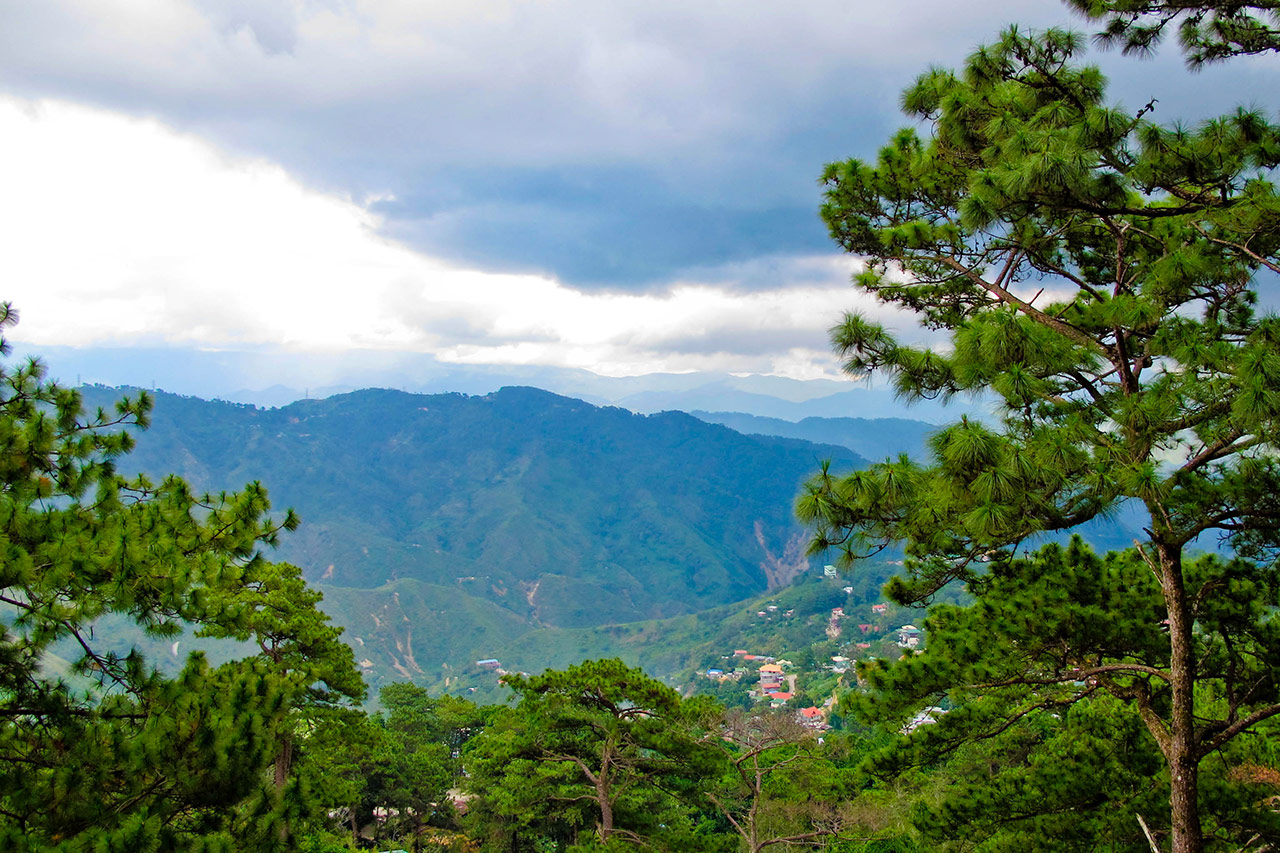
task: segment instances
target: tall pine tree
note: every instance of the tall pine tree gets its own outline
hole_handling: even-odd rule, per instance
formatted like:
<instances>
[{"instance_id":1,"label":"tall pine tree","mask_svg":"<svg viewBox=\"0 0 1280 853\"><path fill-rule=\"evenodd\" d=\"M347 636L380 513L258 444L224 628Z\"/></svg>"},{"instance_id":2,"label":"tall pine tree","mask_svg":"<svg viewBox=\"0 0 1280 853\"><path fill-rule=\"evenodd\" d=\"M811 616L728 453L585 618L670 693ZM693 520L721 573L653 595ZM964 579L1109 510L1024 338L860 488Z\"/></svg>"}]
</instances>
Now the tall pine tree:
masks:
<instances>
[{"instance_id":1,"label":"tall pine tree","mask_svg":"<svg viewBox=\"0 0 1280 853\"><path fill-rule=\"evenodd\" d=\"M630 849L636 845L649 845L682 821L682 799L696 797L708 774L718 770L719 753L701 737L714 719L713 704L701 699L685 700L673 689L614 659L593 661L532 677L508 674L503 681L521 697L518 705L493 719L483 733L469 742L466 764L469 789L478 795L492 829L511 832L510 849L521 849L517 837L530 834L552 839L586 841L589 834L609 849Z\"/></svg>"},{"instance_id":2,"label":"tall pine tree","mask_svg":"<svg viewBox=\"0 0 1280 853\"><path fill-rule=\"evenodd\" d=\"M975 581L978 561L1003 558L1031 536L1071 528L1129 501L1147 510L1142 557L1158 581L1168 630L1167 659L1156 665L1120 660L1087 677L1131 684L1145 724L1169 768L1172 837L1175 853L1203 850L1197 779L1202 758L1279 711L1268 684L1239 692L1207 718L1196 704L1199 661L1205 650L1195 625L1236 580L1230 572L1207 581L1188 576L1183 552L1201 537L1217 537L1269 563L1280 527L1280 467L1275 440L1280 417L1280 320L1253 312L1258 270L1280 271L1280 199L1267 176L1280 160L1280 135L1259 113L1242 110L1194 128L1153 124L1148 106L1132 112L1105 103L1105 81L1095 68L1077 65L1081 39L1057 30L1034 36L1011 29L997 44L977 50L961 73L931 70L904 94L904 108L929 130L900 130L872 163L852 160L827 167L824 219L843 248L868 259L856 285L950 336L946 352L903 346L878 324L851 313L832 333L850 373L885 372L906 398L991 391L1000 405L998 427L967 419L936 434L929 465L904 459L840 477L825 469L808 484L798 512L816 530L815 549L839 548L846 562L893 541L905 542L910 564L889 590L901 602L923 602L950 581Z\"/></svg>"}]
</instances>

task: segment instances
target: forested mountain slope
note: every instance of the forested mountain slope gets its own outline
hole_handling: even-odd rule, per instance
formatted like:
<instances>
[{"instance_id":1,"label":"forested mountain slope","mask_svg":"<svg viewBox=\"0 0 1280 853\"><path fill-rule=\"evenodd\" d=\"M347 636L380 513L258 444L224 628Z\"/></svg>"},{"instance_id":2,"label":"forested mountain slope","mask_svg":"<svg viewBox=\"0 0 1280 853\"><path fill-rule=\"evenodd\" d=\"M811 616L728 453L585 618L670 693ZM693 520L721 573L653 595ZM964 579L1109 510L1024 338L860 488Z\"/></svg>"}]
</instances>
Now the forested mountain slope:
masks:
<instances>
[{"instance_id":1,"label":"forested mountain slope","mask_svg":"<svg viewBox=\"0 0 1280 853\"><path fill-rule=\"evenodd\" d=\"M845 448L740 434L675 412L644 416L527 388L506 388L485 396L417 395L385 390L367 390L270 410L157 393L151 428L126 463L126 472L179 472L197 488L221 491L258 479L268 486L275 507L297 509L304 525L285 540L277 557L298 563L320 586L370 588L401 579L415 579L459 597L480 597L533 624L583 626L662 617L701 610L781 586L809 565L791 508L800 482L824 458L835 457L842 468L861 462ZM86 403L106 405L122 393L119 389L87 388Z\"/></svg>"}]
</instances>

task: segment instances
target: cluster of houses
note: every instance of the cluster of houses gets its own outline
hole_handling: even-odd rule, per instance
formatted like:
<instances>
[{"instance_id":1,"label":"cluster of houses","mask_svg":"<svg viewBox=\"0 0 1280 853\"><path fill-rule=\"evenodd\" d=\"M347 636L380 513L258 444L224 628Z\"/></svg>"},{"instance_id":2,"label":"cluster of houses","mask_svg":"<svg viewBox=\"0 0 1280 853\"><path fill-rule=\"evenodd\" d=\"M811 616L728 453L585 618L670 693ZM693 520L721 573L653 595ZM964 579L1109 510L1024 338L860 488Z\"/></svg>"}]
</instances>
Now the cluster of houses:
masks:
<instances>
[{"instance_id":1,"label":"cluster of houses","mask_svg":"<svg viewBox=\"0 0 1280 853\"><path fill-rule=\"evenodd\" d=\"M727 670L720 668L709 668L705 673L708 678L718 681L739 680L751 670L745 666L739 665ZM744 649L736 649L731 657L741 659L742 663L759 664L780 664L784 666L790 666L792 662L785 660L780 661L772 656L753 654ZM729 659L730 655L724 658Z\"/></svg>"},{"instance_id":2,"label":"cluster of houses","mask_svg":"<svg viewBox=\"0 0 1280 853\"><path fill-rule=\"evenodd\" d=\"M784 665L790 666L790 662L784 660L777 663L766 663L760 666L758 670L760 695L762 699L767 699L772 710L786 707L788 702L795 697L790 686L794 684L794 676L788 677L784 671ZM797 710L796 718L802 725L817 730L829 729L824 709L812 706Z\"/></svg>"},{"instance_id":3,"label":"cluster of houses","mask_svg":"<svg viewBox=\"0 0 1280 853\"><path fill-rule=\"evenodd\" d=\"M777 664L763 664L758 670L760 696L770 701L770 707L775 708L783 707L788 701L792 699L794 694L786 689L784 672L781 666Z\"/></svg>"},{"instance_id":4,"label":"cluster of houses","mask_svg":"<svg viewBox=\"0 0 1280 853\"><path fill-rule=\"evenodd\" d=\"M729 669L716 667L707 669L704 673L706 677L716 682L737 681L750 672L746 666L735 666ZM773 656L758 655L750 653L744 649L736 649L733 654L733 658L739 658L746 663L774 664L779 663ZM781 664L790 665L789 661L782 660Z\"/></svg>"},{"instance_id":5,"label":"cluster of houses","mask_svg":"<svg viewBox=\"0 0 1280 853\"><path fill-rule=\"evenodd\" d=\"M760 701L768 701L771 709L785 708L794 697L791 687L795 676L787 676L786 670L795 667L791 661L770 656L753 654L744 649L736 649L732 655L745 663L760 663L757 672L759 682L755 694ZM806 726L818 730L829 729L826 712L823 708L809 707L797 710L797 720ZM738 666L728 671L721 668L708 668L705 673L708 678L717 681L737 681L750 672L746 666Z\"/></svg>"},{"instance_id":6,"label":"cluster of houses","mask_svg":"<svg viewBox=\"0 0 1280 853\"><path fill-rule=\"evenodd\" d=\"M825 669L838 675L850 672L856 659L870 660L874 644L894 645L908 653L921 652L922 632L918 627L908 624L892 630L885 624L889 616L889 604L870 604L868 616L865 611L856 614L867 621L856 622L858 633L854 635L855 640L842 650L844 654L833 655ZM751 673L753 665L759 680L758 688L752 691L759 702L768 701L770 707L776 709L786 708L795 695L795 675L787 675L792 662L767 655L754 654L744 649L737 649L725 660L733 659L733 665L707 668L705 677L717 682L738 681ZM829 728L827 720L831 708L808 707L796 710L797 721L818 730ZM827 636L833 640L840 636L843 623L855 614L846 612L842 606L831 609L827 623ZM760 617L770 617L779 613L779 606L770 604L755 613ZM927 709L931 712L912 724L917 726L935 721L940 709ZM824 567L824 574L834 578L833 567ZM780 615L792 617L795 611L789 610ZM852 587L844 587L845 594L852 594Z\"/></svg>"}]
</instances>

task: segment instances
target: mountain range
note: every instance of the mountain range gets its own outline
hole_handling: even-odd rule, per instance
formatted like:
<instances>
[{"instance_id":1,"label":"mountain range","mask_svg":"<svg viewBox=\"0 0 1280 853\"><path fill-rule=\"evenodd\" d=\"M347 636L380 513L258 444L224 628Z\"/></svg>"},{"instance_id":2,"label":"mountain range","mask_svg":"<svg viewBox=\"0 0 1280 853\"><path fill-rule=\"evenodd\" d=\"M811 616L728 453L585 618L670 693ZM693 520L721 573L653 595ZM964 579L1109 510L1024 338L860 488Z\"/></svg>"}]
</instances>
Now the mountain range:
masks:
<instances>
[{"instance_id":1,"label":"mountain range","mask_svg":"<svg viewBox=\"0 0 1280 853\"><path fill-rule=\"evenodd\" d=\"M449 364L424 353L369 351L318 353L277 350L196 350L173 348L131 348L44 346L37 349L17 341L13 351L20 356L39 354L64 384L99 383L109 385L136 384L173 393L277 408L300 400L326 397L368 387L383 387L428 394L450 392L483 395L507 386L532 386L601 405L615 405L642 413L697 410L738 412L796 421L809 417L905 418L939 424L958 420L960 416L983 417L988 409L983 400L955 399L945 405L931 400L907 407L890 388L848 378L800 379L768 375L703 372L605 376L583 369L536 365Z\"/></svg>"},{"instance_id":2,"label":"mountain range","mask_svg":"<svg viewBox=\"0 0 1280 853\"><path fill-rule=\"evenodd\" d=\"M412 394L388 390L367 390L270 409L156 393L152 426L122 467L154 475L176 471L202 491L232 490L254 479L267 484L275 506L295 508L305 522L276 555L301 565L308 579L323 586L369 588L408 579L451 590L454 596L478 598L535 624L577 626L666 617L733 601L784 585L810 566L792 508L802 480L828 457L844 468L864 462L845 447L739 433L677 412L643 415L527 388L505 388L485 396ZM85 399L92 405L106 404L121 393L118 389L89 388Z\"/></svg>"},{"instance_id":3,"label":"mountain range","mask_svg":"<svg viewBox=\"0 0 1280 853\"><path fill-rule=\"evenodd\" d=\"M412 393L372 389L269 408L155 392L151 427L120 465L121 473L180 474L200 491L236 490L251 480L266 483L276 508L293 507L304 522L270 557L296 563L325 596L324 608L342 625L371 683L410 679L444 689L476 681L474 661L495 657L534 669L613 653L657 667L687 666L691 659L682 636L705 638L718 614L759 609L743 601L785 593L795 581L819 576L822 562L805 556L806 534L794 520L793 505L802 483L826 459L838 471L864 466L869 458L921 453L933 425L910 420L809 419L796 423L727 412L641 414L525 387L509 387L481 395ZM1093 525L1086 534L1101 547L1127 546L1134 521L1121 514ZM82 389L87 406L108 406L130 389L90 386ZM875 591L856 579L860 602ZM176 646L150 652L182 659Z\"/></svg>"}]
</instances>

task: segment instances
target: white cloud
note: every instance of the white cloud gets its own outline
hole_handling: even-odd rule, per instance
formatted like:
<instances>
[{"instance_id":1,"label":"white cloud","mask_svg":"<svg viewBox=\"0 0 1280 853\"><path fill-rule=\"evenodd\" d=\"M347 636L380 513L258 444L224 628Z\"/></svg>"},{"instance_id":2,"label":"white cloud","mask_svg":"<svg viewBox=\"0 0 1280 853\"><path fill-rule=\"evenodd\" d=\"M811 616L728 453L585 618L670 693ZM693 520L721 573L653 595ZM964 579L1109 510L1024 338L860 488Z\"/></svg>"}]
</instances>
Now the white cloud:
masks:
<instances>
[{"instance_id":1,"label":"white cloud","mask_svg":"<svg viewBox=\"0 0 1280 853\"><path fill-rule=\"evenodd\" d=\"M0 231L7 238L0 262L6 293L24 315L15 338L38 345L171 345L215 348L270 347L329 352L352 348L435 353L443 361L574 366L616 375L655 371L732 370L806 377L832 374L835 364L825 349L826 329L856 298L847 283L853 260L837 256L764 259L713 271L659 293L627 294L577 291L545 277L488 273L457 268L378 237L378 217L353 200L309 190L272 162L229 157L199 139L176 133L159 124L61 103L0 99L0 132L8 154L0 163ZM733 288L735 279L754 278L754 289Z\"/></svg>"},{"instance_id":2,"label":"white cloud","mask_svg":"<svg viewBox=\"0 0 1280 853\"><path fill-rule=\"evenodd\" d=\"M871 155L898 124L898 92L929 65L953 66L1012 20L1028 28L1064 23L1090 29L1060 2L911 0L895 3L752 0L429 0L0 0L0 87L22 97L64 99L159 119L235 151L267 157L312 186L341 189L355 196L395 194L381 232L458 263L493 270L550 273L581 287L642 289L661 286L692 268L773 253L813 253L827 248L812 212L820 202L815 180L824 161ZM1223 91L1275 103L1269 75L1236 62L1184 75L1177 51L1169 48L1148 64L1110 54L1101 58L1131 108L1157 98L1160 120L1202 116L1205 103L1221 108Z\"/></svg>"}]
</instances>

